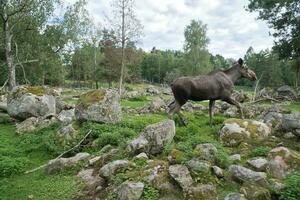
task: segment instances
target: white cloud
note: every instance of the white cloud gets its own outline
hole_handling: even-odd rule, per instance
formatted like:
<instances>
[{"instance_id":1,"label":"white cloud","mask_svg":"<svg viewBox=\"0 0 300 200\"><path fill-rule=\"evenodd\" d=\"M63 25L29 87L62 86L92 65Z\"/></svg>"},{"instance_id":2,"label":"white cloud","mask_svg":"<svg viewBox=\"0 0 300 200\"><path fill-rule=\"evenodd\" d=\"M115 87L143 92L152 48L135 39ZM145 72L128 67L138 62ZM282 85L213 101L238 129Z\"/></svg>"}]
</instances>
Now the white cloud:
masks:
<instances>
[{"instance_id":1,"label":"white cloud","mask_svg":"<svg viewBox=\"0 0 300 200\"><path fill-rule=\"evenodd\" d=\"M214 54L220 54L226 57L231 57L235 58L243 56L250 45L257 51L271 47L273 38L268 35L269 29L264 22L256 20L257 13L250 13L245 10L248 0L158 0L136 0L136 14L144 26L144 35L139 46L146 50L150 50L154 46L159 49L182 49L184 40L184 28L189 24L192 19L200 20L208 25L208 37L210 38L209 51ZM95 21L104 24L105 20L104 13L108 14L111 12L110 1L106 0L88 0L88 9ZM76 0L63 0L70 4Z\"/></svg>"}]
</instances>

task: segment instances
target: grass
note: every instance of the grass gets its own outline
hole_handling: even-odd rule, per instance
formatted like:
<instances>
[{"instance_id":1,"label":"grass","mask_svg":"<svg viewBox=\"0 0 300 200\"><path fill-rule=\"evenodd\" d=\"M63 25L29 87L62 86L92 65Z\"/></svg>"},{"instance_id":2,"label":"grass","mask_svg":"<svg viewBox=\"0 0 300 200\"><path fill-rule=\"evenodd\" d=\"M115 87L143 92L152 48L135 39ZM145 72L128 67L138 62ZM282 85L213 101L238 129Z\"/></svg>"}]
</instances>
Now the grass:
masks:
<instances>
[{"instance_id":1,"label":"grass","mask_svg":"<svg viewBox=\"0 0 300 200\"><path fill-rule=\"evenodd\" d=\"M48 148L50 144L46 145L45 142L52 142L47 140L51 140L50 132L53 132L56 126L41 130L40 132L33 132L21 137L15 134L15 127L11 124L0 124L0 199L3 200L28 199L28 195L33 195L35 199L45 200L48 199L72 199L72 197L80 191L80 184L77 184L76 177L73 175L67 175L61 174L50 176L46 176L42 170L29 174L25 175L24 171L32 169L45 163L49 160L54 158L55 153ZM45 137L45 140L40 139Z\"/></svg>"},{"instance_id":2,"label":"grass","mask_svg":"<svg viewBox=\"0 0 300 200\"><path fill-rule=\"evenodd\" d=\"M289 111L296 111L300 112L300 103L290 103L292 104L285 105L282 107L286 110Z\"/></svg>"}]
</instances>

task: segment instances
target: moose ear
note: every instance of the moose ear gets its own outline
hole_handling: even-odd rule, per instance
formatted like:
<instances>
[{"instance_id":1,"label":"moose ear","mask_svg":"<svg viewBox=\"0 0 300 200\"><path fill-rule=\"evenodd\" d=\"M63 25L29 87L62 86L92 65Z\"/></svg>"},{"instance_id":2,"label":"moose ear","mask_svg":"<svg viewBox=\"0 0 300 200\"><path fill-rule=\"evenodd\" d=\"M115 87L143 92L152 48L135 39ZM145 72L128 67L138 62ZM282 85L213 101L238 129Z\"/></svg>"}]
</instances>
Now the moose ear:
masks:
<instances>
[{"instance_id":1,"label":"moose ear","mask_svg":"<svg viewBox=\"0 0 300 200\"><path fill-rule=\"evenodd\" d=\"M238 63L242 66L244 62L243 59L239 58L238 61Z\"/></svg>"}]
</instances>

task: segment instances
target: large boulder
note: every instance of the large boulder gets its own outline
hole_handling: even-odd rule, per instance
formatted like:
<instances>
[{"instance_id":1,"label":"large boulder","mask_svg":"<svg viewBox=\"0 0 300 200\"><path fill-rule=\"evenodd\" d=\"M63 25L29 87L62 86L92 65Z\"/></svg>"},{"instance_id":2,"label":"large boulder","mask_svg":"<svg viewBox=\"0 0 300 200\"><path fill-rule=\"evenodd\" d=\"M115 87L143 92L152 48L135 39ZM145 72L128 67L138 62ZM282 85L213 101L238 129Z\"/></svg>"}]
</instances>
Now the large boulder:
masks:
<instances>
[{"instance_id":1,"label":"large boulder","mask_svg":"<svg viewBox=\"0 0 300 200\"><path fill-rule=\"evenodd\" d=\"M295 135L299 137L300 137L300 112L294 112L290 114L283 114L282 118L282 122L281 127L283 131L290 131Z\"/></svg>"},{"instance_id":2,"label":"large boulder","mask_svg":"<svg viewBox=\"0 0 300 200\"><path fill-rule=\"evenodd\" d=\"M116 90L109 90L99 89L97 90L93 90L81 95L77 105L75 109L75 116L77 120L83 121L88 120L97 122L108 123L116 123L122 120L122 114L120 102L120 97Z\"/></svg>"},{"instance_id":3,"label":"large boulder","mask_svg":"<svg viewBox=\"0 0 300 200\"><path fill-rule=\"evenodd\" d=\"M279 98L282 98L286 100L298 100L298 95L296 91L291 87L287 85L286 85L279 87L277 90Z\"/></svg>"},{"instance_id":4,"label":"large boulder","mask_svg":"<svg viewBox=\"0 0 300 200\"><path fill-rule=\"evenodd\" d=\"M229 173L233 180L244 183L254 183L263 186L267 186L268 184L267 180L266 179L266 174L262 172L256 172L250 169L246 168L242 166L236 165L231 165L229 168Z\"/></svg>"},{"instance_id":5,"label":"large boulder","mask_svg":"<svg viewBox=\"0 0 300 200\"><path fill-rule=\"evenodd\" d=\"M120 200L137 200L141 199L143 192L144 188L144 184L141 182L136 182L124 181L116 190L116 194L117 192L118 198Z\"/></svg>"},{"instance_id":6,"label":"large boulder","mask_svg":"<svg viewBox=\"0 0 300 200\"><path fill-rule=\"evenodd\" d=\"M22 120L24 120L30 117L37 117L52 116L56 114L56 103L55 98L47 88L43 87L18 86L14 88L8 97L7 104L7 111L10 116Z\"/></svg>"},{"instance_id":7,"label":"large boulder","mask_svg":"<svg viewBox=\"0 0 300 200\"><path fill-rule=\"evenodd\" d=\"M241 143L246 141L250 139L262 139L268 136L271 132L271 131L270 127L265 124L265 123L253 120L232 119L228 119L224 121L224 125L220 131L220 140L223 145L233 147L237 146Z\"/></svg>"},{"instance_id":8,"label":"large boulder","mask_svg":"<svg viewBox=\"0 0 300 200\"><path fill-rule=\"evenodd\" d=\"M130 153L135 154L143 152L151 154L157 154L161 152L163 150L164 146L171 143L175 134L175 124L173 120L166 120L161 122L147 126L142 132L139 137L135 139L128 144L127 149Z\"/></svg>"}]
</instances>

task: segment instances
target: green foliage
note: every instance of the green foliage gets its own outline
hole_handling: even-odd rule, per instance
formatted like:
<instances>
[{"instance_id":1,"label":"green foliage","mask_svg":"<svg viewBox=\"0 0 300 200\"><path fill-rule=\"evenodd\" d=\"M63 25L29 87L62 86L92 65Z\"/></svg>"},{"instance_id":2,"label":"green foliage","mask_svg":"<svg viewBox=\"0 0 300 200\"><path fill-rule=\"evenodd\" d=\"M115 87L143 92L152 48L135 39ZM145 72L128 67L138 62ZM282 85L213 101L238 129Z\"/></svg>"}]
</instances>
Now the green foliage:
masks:
<instances>
[{"instance_id":1,"label":"green foliage","mask_svg":"<svg viewBox=\"0 0 300 200\"><path fill-rule=\"evenodd\" d=\"M266 146L260 146L253 148L250 154L252 154L250 155L254 157L263 156L267 156L267 155L271 149L270 147Z\"/></svg>"},{"instance_id":2,"label":"green foliage","mask_svg":"<svg viewBox=\"0 0 300 200\"><path fill-rule=\"evenodd\" d=\"M148 185L145 185L144 189L143 198L141 199L146 200L158 200L159 196L159 191L152 186Z\"/></svg>"},{"instance_id":3,"label":"green foliage","mask_svg":"<svg viewBox=\"0 0 300 200\"><path fill-rule=\"evenodd\" d=\"M284 188L282 193L281 194L279 199L282 200L296 200L300 199L300 173L298 172L294 172L296 173L291 174L285 179L284 184Z\"/></svg>"},{"instance_id":4,"label":"green foliage","mask_svg":"<svg viewBox=\"0 0 300 200\"><path fill-rule=\"evenodd\" d=\"M8 177L15 174L20 174L18 173L24 172L25 167L28 166L29 161L27 158L23 157L18 157L16 158L8 156L0 156L0 177Z\"/></svg>"}]
</instances>

